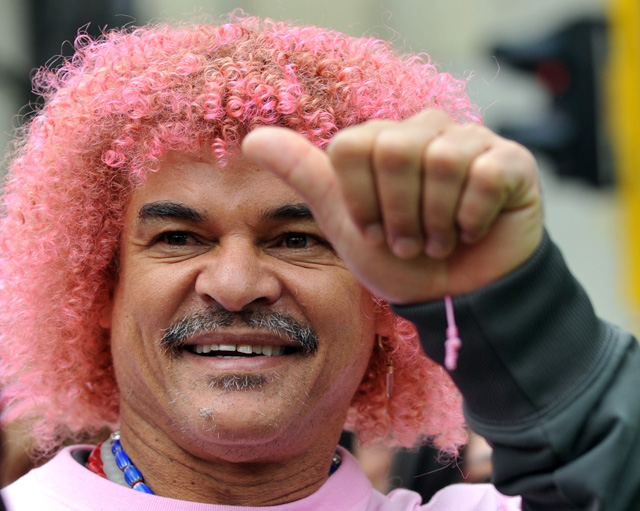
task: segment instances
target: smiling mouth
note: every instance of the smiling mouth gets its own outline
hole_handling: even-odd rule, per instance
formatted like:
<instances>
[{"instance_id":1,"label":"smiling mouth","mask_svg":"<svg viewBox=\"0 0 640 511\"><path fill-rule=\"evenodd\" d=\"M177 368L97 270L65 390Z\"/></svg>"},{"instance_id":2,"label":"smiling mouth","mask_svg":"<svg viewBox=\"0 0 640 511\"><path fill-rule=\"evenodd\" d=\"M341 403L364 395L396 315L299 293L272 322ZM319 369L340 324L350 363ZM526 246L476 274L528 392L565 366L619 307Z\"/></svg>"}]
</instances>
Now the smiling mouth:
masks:
<instances>
[{"instance_id":1,"label":"smiling mouth","mask_svg":"<svg viewBox=\"0 0 640 511\"><path fill-rule=\"evenodd\" d=\"M225 358L242 358L264 356L272 357L289 355L301 351L300 348L278 345L252 345L230 344L213 344L203 345L199 344L197 345L189 345L185 347L189 352L202 356Z\"/></svg>"},{"instance_id":2,"label":"smiling mouth","mask_svg":"<svg viewBox=\"0 0 640 511\"><path fill-rule=\"evenodd\" d=\"M163 333L159 343L169 357L175 358L186 352L199 356L222 358L272 357L301 354L308 355L315 355L318 348L319 340L315 331L308 325L288 314L259 309L254 309L238 312L231 312L219 307L210 306L203 310L184 317L172 323ZM228 331L224 334L223 329L235 327L249 327L250 331ZM258 344L248 344L255 340Z\"/></svg>"}]
</instances>

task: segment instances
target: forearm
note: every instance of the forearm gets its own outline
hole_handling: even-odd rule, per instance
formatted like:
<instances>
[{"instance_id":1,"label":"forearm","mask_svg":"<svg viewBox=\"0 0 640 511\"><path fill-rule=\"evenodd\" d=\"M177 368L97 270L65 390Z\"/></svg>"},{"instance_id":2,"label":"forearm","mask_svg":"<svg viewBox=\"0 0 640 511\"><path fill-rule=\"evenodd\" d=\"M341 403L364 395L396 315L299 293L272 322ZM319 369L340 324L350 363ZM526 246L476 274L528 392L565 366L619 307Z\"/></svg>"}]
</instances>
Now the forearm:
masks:
<instances>
[{"instance_id":1,"label":"forearm","mask_svg":"<svg viewBox=\"0 0 640 511\"><path fill-rule=\"evenodd\" d=\"M492 442L494 449L494 481L504 493L523 495L526 509L589 509L589 502L600 500L604 509L632 509L634 474L640 473L640 461L632 453L640 452L640 400L631 398L640 384L640 352L634 339L597 319L583 291L567 270L557 248L546 238L539 250L523 267L491 286L454 299L456 320L462 342L458 365L452 376L465 398L465 411L469 425ZM426 353L441 364L444 357L445 310L442 302L396 308L396 312L416 323Z\"/></svg>"}]
</instances>

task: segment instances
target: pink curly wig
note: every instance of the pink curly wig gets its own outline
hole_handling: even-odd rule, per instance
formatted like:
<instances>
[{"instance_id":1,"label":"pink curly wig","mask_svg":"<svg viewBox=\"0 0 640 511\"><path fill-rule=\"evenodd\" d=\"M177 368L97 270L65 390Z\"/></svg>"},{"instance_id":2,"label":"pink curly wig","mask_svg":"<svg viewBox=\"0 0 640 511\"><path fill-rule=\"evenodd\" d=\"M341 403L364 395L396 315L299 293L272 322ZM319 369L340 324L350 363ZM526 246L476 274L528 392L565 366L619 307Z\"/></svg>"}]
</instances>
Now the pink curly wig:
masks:
<instances>
[{"instance_id":1,"label":"pink curly wig","mask_svg":"<svg viewBox=\"0 0 640 511\"><path fill-rule=\"evenodd\" d=\"M119 394L112 366L108 333L99 325L100 312L109 301L117 276L116 262L124 210L130 190L141 183L167 151L196 152L208 147L223 165L238 149L243 136L260 125L274 125L292 128L323 148L341 128L371 119L403 119L427 107L445 110L460 122L480 120L464 92L465 83L437 71L427 57L397 55L383 40L352 38L337 32L235 16L221 26L154 26L110 32L95 41L82 34L76 40L76 54L57 71L39 70L34 82L46 102L17 139L5 188L0 233L0 348L5 423L20 418L29 426L37 451L53 452L62 442L118 424ZM413 325L393 315L382 301L378 308L394 332L375 352L344 424L366 443L382 439L407 447L426 439L448 452L453 452L466 440L459 395L445 371L422 353ZM390 401L385 394L385 372L389 352L395 364L395 392Z\"/></svg>"}]
</instances>

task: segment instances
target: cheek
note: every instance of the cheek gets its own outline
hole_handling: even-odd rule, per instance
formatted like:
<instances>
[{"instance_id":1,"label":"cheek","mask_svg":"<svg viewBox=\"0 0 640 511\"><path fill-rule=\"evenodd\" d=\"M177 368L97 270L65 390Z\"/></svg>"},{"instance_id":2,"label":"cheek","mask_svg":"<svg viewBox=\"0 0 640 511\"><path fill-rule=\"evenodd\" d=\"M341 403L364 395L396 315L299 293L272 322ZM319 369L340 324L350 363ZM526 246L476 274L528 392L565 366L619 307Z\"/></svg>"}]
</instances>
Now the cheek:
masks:
<instances>
[{"instance_id":1,"label":"cheek","mask_svg":"<svg viewBox=\"0 0 640 511\"><path fill-rule=\"evenodd\" d=\"M115 290L111 318L111 345L117 379L121 388L135 388L144 397L150 398L143 389L153 385L154 380L161 381L166 370L166 360L156 342L175 314L184 294L181 276L175 271L159 271L155 268L140 268L130 262L121 269L120 280Z\"/></svg>"},{"instance_id":2,"label":"cheek","mask_svg":"<svg viewBox=\"0 0 640 511\"><path fill-rule=\"evenodd\" d=\"M371 294L361 286L347 270L341 269L330 275L323 275L312 285L316 279L305 278L297 281L309 283L304 289L298 288L296 295L298 303L322 341L326 342L325 356L332 362L332 366L337 370L349 369L364 372L368 363L375 333L374 302Z\"/></svg>"},{"instance_id":3,"label":"cheek","mask_svg":"<svg viewBox=\"0 0 640 511\"><path fill-rule=\"evenodd\" d=\"M130 335L135 333L147 340L158 338L162 330L168 327L171 321L175 320L185 302L190 290L193 286L193 278L188 270L168 265L138 265L134 263L123 269L114 300L114 324L117 317L121 325L126 325Z\"/></svg>"},{"instance_id":4,"label":"cheek","mask_svg":"<svg viewBox=\"0 0 640 511\"><path fill-rule=\"evenodd\" d=\"M362 307L367 293L347 270L340 269L326 272L318 272L300 276L290 279L292 283L293 293L297 302L307 313L310 320L314 320L323 326L332 325L342 322L341 328L357 327L363 323L363 311Z\"/></svg>"},{"instance_id":5,"label":"cheek","mask_svg":"<svg viewBox=\"0 0 640 511\"><path fill-rule=\"evenodd\" d=\"M157 342L168 323L176 313L176 304L180 303L181 290L169 275L164 276L155 271L143 271L130 265L121 272L121 277L115 291L113 304L111 338L112 354L119 387L125 391L123 399L132 407L157 410L158 395L162 395L167 376L168 363Z\"/></svg>"}]
</instances>

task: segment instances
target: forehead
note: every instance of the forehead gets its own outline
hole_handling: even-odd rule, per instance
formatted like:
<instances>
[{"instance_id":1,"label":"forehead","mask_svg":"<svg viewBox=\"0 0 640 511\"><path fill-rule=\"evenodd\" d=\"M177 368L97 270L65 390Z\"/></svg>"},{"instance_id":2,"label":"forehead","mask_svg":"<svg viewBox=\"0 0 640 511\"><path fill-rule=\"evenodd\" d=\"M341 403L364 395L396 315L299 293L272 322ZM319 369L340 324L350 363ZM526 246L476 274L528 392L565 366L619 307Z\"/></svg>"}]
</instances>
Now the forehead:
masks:
<instances>
[{"instance_id":1,"label":"forehead","mask_svg":"<svg viewBox=\"0 0 640 511\"><path fill-rule=\"evenodd\" d=\"M227 165L222 168L215 160L194 155L179 153L171 153L162 160L158 171L149 173L143 185L133 191L129 200L128 216L137 214L144 204L161 200L169 200L208 209L239 210L253 205L256 209L282 204L303 202L300 197L293 189L266 170L240 157L231 159Z\"/></svg>"}]
</instances>

